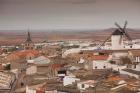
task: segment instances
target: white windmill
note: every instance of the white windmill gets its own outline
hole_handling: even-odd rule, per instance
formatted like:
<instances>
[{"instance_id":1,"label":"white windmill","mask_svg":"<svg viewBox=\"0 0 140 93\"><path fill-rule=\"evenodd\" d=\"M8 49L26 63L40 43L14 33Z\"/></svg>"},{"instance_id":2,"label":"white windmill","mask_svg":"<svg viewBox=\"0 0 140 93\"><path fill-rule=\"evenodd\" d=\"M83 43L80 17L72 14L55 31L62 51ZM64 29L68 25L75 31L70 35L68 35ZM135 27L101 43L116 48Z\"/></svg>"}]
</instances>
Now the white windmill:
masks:
<instances>
[{"instance_id":1,"label":"white windmill","mask_svg":"<svg viewBox=\"0 0 140 93\"><path fill-rule=\"evenodd\" d=\"M115 24L118 28L106 39L103 43L98 46L98 49L101 49L101 45L102 47L107 41L111 39L111 44L112 50L117 50L124 49L124 44L123 46L124 41L123 43L125 36L129 42L130 40L130 45L129 43L130 47L131 48L132 48L132 44L131 43L132 39L131 38L126 31L127 22L126 20L123 29L119 24L115 23Z\"/></svg>"}]
</instances>

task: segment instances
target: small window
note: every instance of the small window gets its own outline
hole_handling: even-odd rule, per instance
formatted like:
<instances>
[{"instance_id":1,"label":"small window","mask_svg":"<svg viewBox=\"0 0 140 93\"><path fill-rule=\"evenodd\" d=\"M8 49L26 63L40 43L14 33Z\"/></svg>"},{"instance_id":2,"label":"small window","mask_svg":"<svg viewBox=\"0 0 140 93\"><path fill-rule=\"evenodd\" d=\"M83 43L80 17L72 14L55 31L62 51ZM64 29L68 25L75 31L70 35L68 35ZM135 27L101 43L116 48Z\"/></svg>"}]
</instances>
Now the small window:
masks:
<instances>
[{"instance_id":1,"label":"small window","mask_svg":"<svg viewBox=\"0 0 140 93\"><path fill-rule=\"evenodd\" d=\"M84 86L86 85L82 84L82 88L86 87Z\"/></svg>"},{"instance_id":2,"label":"small window","mask_svg":"<svg viewBox=\"0 0 140 93\"><path fill-rule=\"evenodd\" d=\"M136 65L134 65L134 69L136 69Z\"/></svg>"},{"instance_id":3,"label":"small window","mask_svg":"<svg viewBox=\"0 0 140 93\"><path fill-rule=\"evenodd\" d=\"M95 66L95 69L97 69L97 66Z\"/></svg>"},{"instance_id":4,"label":"small window","mask_svg":"<svg viewBox=\"0 0 140 93\"><path fill-rule=\"evenodd\" d=\"M102 67L105 69L106 67L107 66Z\"/></svg>"}]
</instances>

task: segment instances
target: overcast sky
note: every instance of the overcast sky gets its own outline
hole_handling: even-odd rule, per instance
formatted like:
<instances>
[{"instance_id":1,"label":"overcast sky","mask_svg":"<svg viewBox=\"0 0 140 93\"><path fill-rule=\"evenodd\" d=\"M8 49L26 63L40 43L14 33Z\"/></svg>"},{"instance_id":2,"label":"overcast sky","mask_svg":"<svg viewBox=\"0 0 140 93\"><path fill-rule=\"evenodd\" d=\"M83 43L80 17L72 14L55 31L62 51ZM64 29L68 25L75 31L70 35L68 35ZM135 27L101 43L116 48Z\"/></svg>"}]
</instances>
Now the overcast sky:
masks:
<instances>
[{"instance_id":1,"label":"overcast sky","mask_svg":"<svg viewBox=\"0 0 140 93\"><path fill-rule=\"evenodd\" d=\"M115 21L122 25L125 20L128 20L129 24L128 25L129 28L140 28L140 0L0 0L0 30L6 29L5 30L21 29L21 30L30 28L31 29L43 29L41 30L50 29L102 29L106 28L115 27L114 24Z\"/></svg>"}]
</instances>

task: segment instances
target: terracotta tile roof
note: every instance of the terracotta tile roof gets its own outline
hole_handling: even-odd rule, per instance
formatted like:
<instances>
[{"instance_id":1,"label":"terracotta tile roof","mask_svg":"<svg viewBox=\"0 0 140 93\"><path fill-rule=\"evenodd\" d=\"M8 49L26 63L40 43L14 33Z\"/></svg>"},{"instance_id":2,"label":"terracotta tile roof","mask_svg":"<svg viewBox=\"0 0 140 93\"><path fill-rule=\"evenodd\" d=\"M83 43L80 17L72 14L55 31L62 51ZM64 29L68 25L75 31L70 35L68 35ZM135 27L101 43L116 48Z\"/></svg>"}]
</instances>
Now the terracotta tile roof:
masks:
<instances>
[{"instance_id":1,"label":"terracotta tile roof","mask_svg":"<svg viewBox=\"0 0 140 93\"><path fill-rule=\"evenodd\" d=\"M23 51L18 51L11 54L14 55L15 55L21 58L23 58L30 54L32 54L36 56L40 54L39 53L37 50L21 50Z\"/></svg>"},{"instance_id":2,"label":"terracotta tile roof","mask_svg":"<svg viewBox=\"0 0 140 93\"><path fill-rule=\"evenodd\" d=\"M94 55L94 52L90 53L78 54L79 53L71 54L70 56L78 60L81 58L82 58L89 61L98 60L107 60L109 56L109 54L108 53L104 55Z\"/></svg>"},{"instance_id":3,"label":"terracotta tile roof","mask_svg":"<svg viewBox=\"0 0 140 93\"><path fill-rule=\"evenodd\" d=\"M53 69L61 68L63 66L60 64L52 64L51 67Z\"/></svg>"},{"instance_id":4,"label":"terracotta tile roof","mask_svg":"<svg viewBox=\"0 0 140 93\"><path fill-rule=\"evenodd\" d=\"M140 56L140 50L132 50L129 52L131 52L133 56Z\"/></svg>"},{"instance_id":5,"label":"terracotta tile roof","mask_svg":"<svg viewBox=\"0 0 140 93\"><path fill-rule=\"evenodd\" d=\"M94 86L96 82L97 81L91 80L86 80L88 81L78 82L81 84L85 84L90 86Z\"/></svg>"},{"instance_id":6,"label":"terracotta tile roof","mask_svg":"<svg viewBox=\"0 0 140 93\"><path fill-rule=\"evenodd\" d=\"M105 81L110 82L111 82L123 80L124 79L118 76L112 76L114 77L110 77Z\"/></svg>"},{"instance_id":7,"label":"terracotta tile roof","mask_svg":"<svg viewBox=\"0 0 140 93\"><path fill-rule=\"evenodd\" d=\"M94 55L92 58L92 60L107 60L109 56L107 55Z\"/></svg>"},{"instance_id":8,"label":"terracotta tile roof","mask_svg":"<svg viewBox=\"0 0 140 93\"><path fill-rule=\"evenodd\" d=\"M38 89L37 88L36 93L45 93L45 90L43 89Z\"/></svg>"}]
</instances>

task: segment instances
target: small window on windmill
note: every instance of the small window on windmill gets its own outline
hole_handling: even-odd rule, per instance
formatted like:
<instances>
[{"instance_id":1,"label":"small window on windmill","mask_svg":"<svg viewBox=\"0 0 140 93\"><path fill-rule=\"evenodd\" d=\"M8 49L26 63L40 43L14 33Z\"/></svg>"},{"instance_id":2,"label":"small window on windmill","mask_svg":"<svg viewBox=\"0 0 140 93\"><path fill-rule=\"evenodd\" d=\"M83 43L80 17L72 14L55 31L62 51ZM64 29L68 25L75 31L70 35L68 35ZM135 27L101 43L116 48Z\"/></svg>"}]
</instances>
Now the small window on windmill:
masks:
<instances>
[{"instance_id":1,"label":"small window on windmill","mask_svg":"<svg viewBox=\"0 0 140 93\"><path fill-rule=\"evenodd\" d=\"M102 67L105 69L106 67L107 66Z\"/></svg>"}]
</instances>

